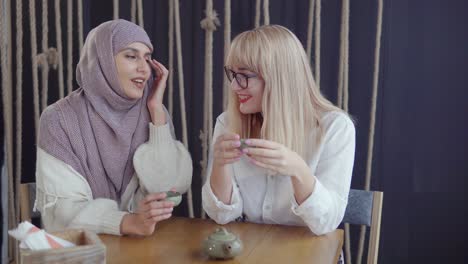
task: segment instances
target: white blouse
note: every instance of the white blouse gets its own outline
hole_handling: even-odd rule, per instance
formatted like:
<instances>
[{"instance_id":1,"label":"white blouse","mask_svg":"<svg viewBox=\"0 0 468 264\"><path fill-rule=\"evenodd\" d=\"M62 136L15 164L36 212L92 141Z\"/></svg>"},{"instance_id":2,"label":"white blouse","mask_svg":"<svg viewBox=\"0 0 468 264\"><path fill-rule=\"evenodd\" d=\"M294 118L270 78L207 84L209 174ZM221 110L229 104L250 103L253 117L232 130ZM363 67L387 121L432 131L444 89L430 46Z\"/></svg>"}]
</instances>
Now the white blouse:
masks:
<instances>
[{"instance_id":1,"label":"white blouse","mask_svg":"<svg viewBox=\"0 0 468 264\"><path fill-rule=\"evenodd\" d=\"M202 189L203 208L211 218L221 225L242 217L247 221L258 223L308 226L312 232L318 235L330 232L337 228L343 218L347 203L353 169L355 148L355 130L353 122L342 112L329 112L322 115L321 124L324 129L322 139L315 153L307 162L317 182L312 193L300 206L296 202L290 176L278 175L269 175L267 171L249 162L243 157L237 162L231 165L232 171L233 192L231 198L231 204L225 204L217 199L211 188L210 181L213 159L213 145L211 146L206 181ZM226 116L225 112L217 118L213 138L213 142L222 134L227 132Z\"/></svg>"}]
</instances>

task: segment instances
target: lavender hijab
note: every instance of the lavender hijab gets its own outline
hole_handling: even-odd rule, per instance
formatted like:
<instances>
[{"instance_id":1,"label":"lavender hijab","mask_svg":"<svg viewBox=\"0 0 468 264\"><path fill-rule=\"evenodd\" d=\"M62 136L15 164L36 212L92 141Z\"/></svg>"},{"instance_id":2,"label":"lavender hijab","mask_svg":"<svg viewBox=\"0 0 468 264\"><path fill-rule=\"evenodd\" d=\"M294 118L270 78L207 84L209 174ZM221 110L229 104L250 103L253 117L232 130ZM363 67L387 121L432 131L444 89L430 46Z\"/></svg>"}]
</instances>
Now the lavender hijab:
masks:
<instances>
[{"instance_id":1,"label":"lavender hijab","mask_svg":"<svg viewBox=\"0 0 468 264\"><path fill-rule=\"evenodd\" d=\"M129 99L124 93L118 78L114 57L117 53L130 44L136 42L141 42L153 50L149 37L142 28L130 22L123 20L113 20L102 24L95 28L88 34L76 72L76 78L80 88L61 100L48 107L41 116L38 145L44 151L69 165L88 180L94 198L107 198L115 200L119 200L134 173L132 158L137 147L148 140L148 125L150 118L146 103L149 88L148 81L142 99Z\"/></svg>"}]
</instances>

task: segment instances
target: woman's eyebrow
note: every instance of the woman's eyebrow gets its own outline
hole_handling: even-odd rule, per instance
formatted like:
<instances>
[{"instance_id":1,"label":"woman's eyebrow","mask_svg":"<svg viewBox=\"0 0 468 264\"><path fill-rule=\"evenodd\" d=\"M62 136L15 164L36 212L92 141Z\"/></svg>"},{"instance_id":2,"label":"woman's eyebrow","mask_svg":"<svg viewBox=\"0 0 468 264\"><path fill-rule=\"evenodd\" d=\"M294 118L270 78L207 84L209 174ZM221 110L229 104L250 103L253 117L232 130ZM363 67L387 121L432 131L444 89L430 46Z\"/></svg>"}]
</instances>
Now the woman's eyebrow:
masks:
<instances>
[{"instance_id":1,"label":"woman's eyebrow","mask_svg":"<svg viewBox=\"0 0 468 264\"><path fill-rule=\"evenodd\" d=\"M137 53L141 52L137 49L130 47L126 48L125 47L124 51L128 51L126 50L132 51L136 53ZM151 56L152 53L150 52L148 52L143 55L145 56Z\"/></svg>"}]
</instances>

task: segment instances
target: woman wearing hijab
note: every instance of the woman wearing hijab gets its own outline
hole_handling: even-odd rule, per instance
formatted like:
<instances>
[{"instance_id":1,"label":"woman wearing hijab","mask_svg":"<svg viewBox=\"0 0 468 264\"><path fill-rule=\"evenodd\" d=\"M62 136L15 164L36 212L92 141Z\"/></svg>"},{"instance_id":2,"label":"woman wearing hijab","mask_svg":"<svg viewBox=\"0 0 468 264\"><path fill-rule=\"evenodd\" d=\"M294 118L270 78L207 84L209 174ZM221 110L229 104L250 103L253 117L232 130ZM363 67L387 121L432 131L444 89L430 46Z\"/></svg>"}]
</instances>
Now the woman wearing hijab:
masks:
<instances>
[{"instance_id":1,"label":"woman wearing hijab","mask_svg":"<svg viewBox=\"0 0 468 264\"><path fill-rule=\"evenodd\" d=\"M83 228L99 233L122 235L151 235L157 223L170 217L174 204L165 200L165 192L172 189L182 193L187 191L191 184L192 166L190 155L181 143L175 139L172 123L163 104L163 99L168 71L163 65L151 58L153 47L147 34L141 27L124 20L113 20L102 24L92 30L86 39L76 71L76 77L79 88L66 97L49 106L41 115L37 153L36 184L37 188L36 205L41 214L45 228L51 231L69 228ZM151 75L151 68L157 73L155 79Z\"/></svg>"}]
</instances>

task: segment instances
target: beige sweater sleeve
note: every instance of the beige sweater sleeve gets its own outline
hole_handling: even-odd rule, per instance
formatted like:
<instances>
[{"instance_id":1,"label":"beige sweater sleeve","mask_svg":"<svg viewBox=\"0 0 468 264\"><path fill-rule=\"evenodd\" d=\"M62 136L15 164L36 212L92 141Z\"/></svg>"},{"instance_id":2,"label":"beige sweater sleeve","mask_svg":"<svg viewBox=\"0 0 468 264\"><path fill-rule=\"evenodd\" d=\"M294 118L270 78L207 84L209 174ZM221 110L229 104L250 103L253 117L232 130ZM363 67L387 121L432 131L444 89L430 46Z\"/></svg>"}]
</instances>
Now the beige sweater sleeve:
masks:
<instances>
[{"instance_id":1,"label":"beige sweater sleeve","mask_svg":"<svg viewBox=\"0 0 468 264\"><path fill-rule=\"evenodd\" d=\"M157 127L149 123L150 134L149 141L141 145L135 153L134 158L135 175L130 182L121 198L120 205L116 201L108 199L93 199L91 188L84 177L69 165L49 154L39 147L37 151L36 186L36 208L40 211L44 227L49 231L55 231L70 228L84 228L97 233L120 235L120 224L124 215L135 210L139 201L149 192L167 191L174 186L179 192L186 192L191 183L192 171L192 163L190 155L183 145L174 139L170 127L171 123L169 122L165 125Z\"/></svg>"},{"instance_id":2,"label":"beige sweater sleeve","mask_svg":"<svg viewBox=\"0 0 468 264\"><path fill-rule=\"evenodd\" d=\"M120 210L117 202L109 199L93 199L90 187L86 179L69 165L38 148L37 152L36 185L36 207L41 213L42 221L44 226L47 231L56 231L71 228L84 228L93 232L120 235L120 223L124 215L129 212ZM128 187L126 191L133 192Z\"/></svg>"},{"instance_id":3,"label":"beige sweater sleeve","mask_svg":"<svg viewBox=\"0 0 468 264\"><path fill-rule=\"evenodd\" d=\"M190 188L193 170L191 157L189 153L182 143L174 139L174 136L170 129L171 123L168 122L164 125L157 127L150 123L150 132L149 141L141 145L135 152L133 160L136 173L140 186L144 192L153 193L167 191L174 187L178 192L185 193Z\"/></svg>"}]
</instances>

